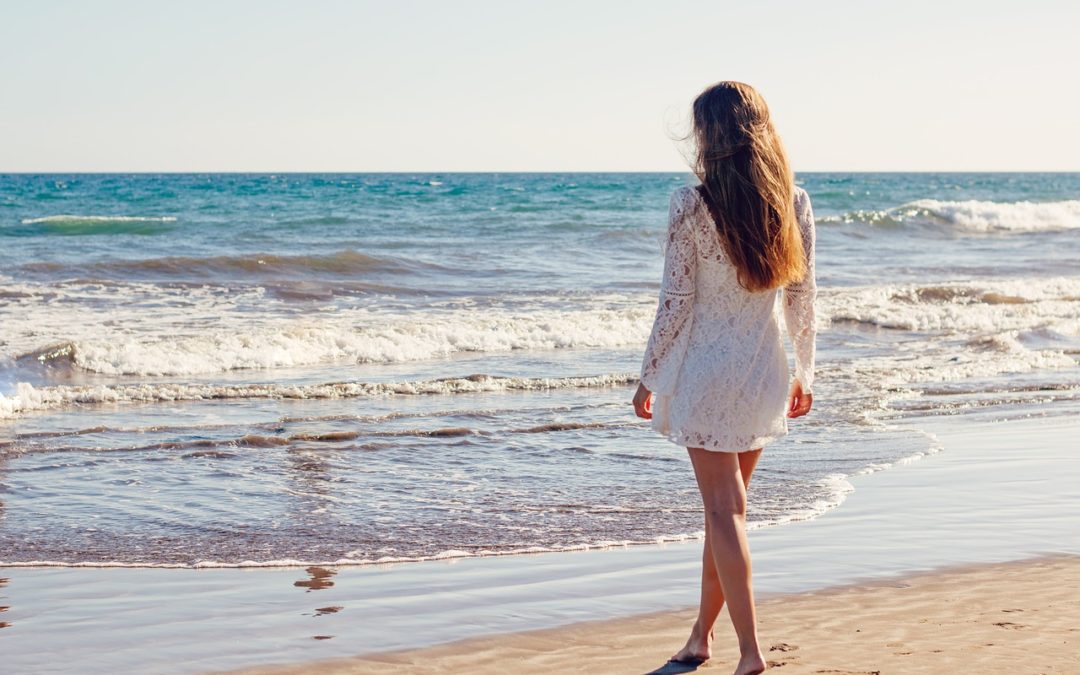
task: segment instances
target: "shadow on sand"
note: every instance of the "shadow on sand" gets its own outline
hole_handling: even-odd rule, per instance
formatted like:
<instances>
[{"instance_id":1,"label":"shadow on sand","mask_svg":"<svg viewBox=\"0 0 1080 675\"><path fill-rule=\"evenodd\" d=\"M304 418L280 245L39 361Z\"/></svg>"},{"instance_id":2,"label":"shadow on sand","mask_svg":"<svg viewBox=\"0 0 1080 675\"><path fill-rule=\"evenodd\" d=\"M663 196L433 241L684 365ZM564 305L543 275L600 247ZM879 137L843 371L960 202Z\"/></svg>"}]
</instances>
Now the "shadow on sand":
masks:
<instances>
[{"instance_id":1,"label":"shadow on sand","mask_svg":"<svg viewBox=\"0 0 1080 675\"><path fill-rule=\"evenodd\" d=\"M684 673L695 672L706 660L693 660L681 661L669 660L662 666L646 674L649 675L673 675L679 673Z\"/></svg>"}]
</instances>

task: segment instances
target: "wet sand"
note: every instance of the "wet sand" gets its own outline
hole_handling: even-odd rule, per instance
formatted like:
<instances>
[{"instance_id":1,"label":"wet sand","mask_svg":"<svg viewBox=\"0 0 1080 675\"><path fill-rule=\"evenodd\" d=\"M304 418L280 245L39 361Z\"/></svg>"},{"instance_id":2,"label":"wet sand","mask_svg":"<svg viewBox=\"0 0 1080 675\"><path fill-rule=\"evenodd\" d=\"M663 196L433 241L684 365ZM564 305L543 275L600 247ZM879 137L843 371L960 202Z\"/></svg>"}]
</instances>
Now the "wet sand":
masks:
<instances>
[{"instance_id":1,"label":"wet sand","mask_svg":"<svg viewBox=\"0 0 1080 675\"><path fill-rule=\"evenodd\" d=\"M998 564L990 564L915 575L893 580L776 597L761 603L759 611L763 651L772 670L789 673L1080 673L1080 555ZM245 673L506 673L608 673L685 672L665 665L665 660L684 640L696 613L686 610L471 640L426 649L280 668L251 669ZM698 669L703 672L731 673L737 661L737 647L725 614L720 617L713 660Z\"/></svg>"}]
</instances>

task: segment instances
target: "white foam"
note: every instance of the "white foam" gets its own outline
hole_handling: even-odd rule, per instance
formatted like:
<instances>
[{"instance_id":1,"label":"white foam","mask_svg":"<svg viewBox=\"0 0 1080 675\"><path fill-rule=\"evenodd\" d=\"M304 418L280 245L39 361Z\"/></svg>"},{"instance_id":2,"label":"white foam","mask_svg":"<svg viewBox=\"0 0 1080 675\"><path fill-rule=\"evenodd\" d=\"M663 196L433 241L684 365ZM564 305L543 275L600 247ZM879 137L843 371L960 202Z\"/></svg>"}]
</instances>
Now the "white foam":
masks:
<instances>
[{"instance_id":1,"label":"white foam","mask_svg":"<svg viewBox=\"0 0 1080 675\"><path fill-rule=\"evenodd\" d=\"M882 385L890 387L912 384L922 384L990 377L1008 373L1012 374L1043 370L1070 368L1077 365L1075 358L1058 351L1032 351L1021 347L1000 353L992 354L969 353L939 345L929 341L916 341L904 345L895 356L873 357L860 360L857 367L864 372L872 372Z\"/></svg>"},{"instance_id":2,"label":"white foam","mask_svg":"<svg viewBox=\"0 0 1080 675\"><path fill-rule=\"evenodd\" d=\"M929 286L914 284L825 289L819 295L818 309L825 331L834 322L857 322L885 328L924 333L898 341L889 354L860 357L849 364L837 364L847 377L852 375L871 384L875 389L919 383L938 382L1074 367L1077 363L1068 346L1080 340L1080 277L1014 279L1006 281L953 282ZM1048 348L1028 348L1021 339L1035 330L1052 333L1057 339L1035 343Z\"/></svg>"},{"instance_id":3,"label":"white foam","mask_svg":"<svg viewBox=\"0 0 1080 675\"><path fill-rule=\"evenodd\" d=\"M73 344L73 362L81 368L102 374L169 376L217 373L236 369L294 367L332 362L391 363L443 358L462 352L502 352L514 350L621 347L645 343L655 309L655 296L575 296L563 302L554 297L514 298L514 306L478 306L468 299L428 303L414 308L366 306L308 308L298 315L294 307L267 297L263 288L163 286L141 282L106 284L84 280L58 283L21 283L0 285L0 324L12 327L3 337L9 357L24 356L57 344Z\"/></svg>"},{"instance_id":4,"label":"white foam","mask_svg":"<svg viewBox=\"0 0 1080 675\"><path fill-rule=\"evenodd\" d=\"M105 561L67 561L45 560L21 561L0 561L0 567L39 568L154 568L177 569L282 568L305 567L360 567L406 563L439 561L451 563L462 558L494 557L562 552L606 550L636 546L675 543L702 539L705 533L694 533L658 537L654 540L645 541L623 540L606 540L594 542L551 546L531 546L500 550L483 549L474 551L450 549L429 555L411 556L397 556L387 555L376 558L363 557L366 553L359 550L347 552L344 557L332 560L306 560L287 558L259 561L248 560L235 562L202 560L190 563L168 563Z\"/></svg>"},{"instance_id":5,"label":"white foam","mask_svg":"<svg viewBox=\"0 0 1080 675\"><path fill-rule=\"evenodd\" d=\"M637 381L637 373L625 373L577 377L541 378L478 376L417 381L389 382L344 382L304 385L253 384L245 385L188 384L180 383L129 385L53 386L36 388L25 382L18 383L13 397L0 394L0 417L10 417L23 411L60 408L76 404L131 402L162 402L219 399L330 399L411 395L428 395L510 391L537 391L558 389L623 386Z\"/></svg>"},{"instance_id":6,"label":"white foam","mask_svg":"<svg viewBox=\"0 0 1080 675\"><path fill-rule=\"evenodd\" d=\"M939 453L945 448L936 435L931 432L919 429L904 429L907 431L921 434L927 438L929 445L924 449L902 457L892 462L870 463L852 474L852 476L863 476L886 470L895 466L906 466L932 455ZM882 428L899 429L896 425L888 424L881 424Z\"/></svg>"},{"instance_id":7,"label":"white foam","mask_svg":"<svg viewBox=\"0 0 1080 675\"><path fill-rule=\"evenodd\" d=\"M18 350L10 355L31 353L56 343L73 342L73 362L82 369L109 375L183 376L236 370L305 366L332 362L391 363L443 358L462 352L497 352L575 348L616 348L643 345L650 331L655 304L651 295L623 298L614 309L586 305L557 310L548 308L518 311L461 307L410 314L381 313L373 310L342 310L312 319L260 315L250 318L227 302L204 289L185 289L188 302L174 309L162 298L153 323L139 320L145 310L140 306L103 316L93 309L98 294L125 292L114 288L91 290L84 288L65 291L70 301L41 308L33 288L9 288L29 295L25 303L9 303L12 319L30 304L38 307L31 320L14 323L24 329L9 337L8 344ZM1062 335L1080 334L1080 318L1076 298L1080 298L1080 276L988 282L958 282L928 286L895 284L822 290L817 309L824 325L832 321L854 321L903 330L989 333L1051 329ZM243 303L267 302L260 297L244 298ZM151 291L137 288L135 294Z\"/></svg>"},{"instance_id":8,"label":"white foam","mask_svg":"<svg viewBox=\"0 0 1080 675\"><path fill-rule=\"evenodd\" d=\"M35 218L22 219L21 224L54 223L58 224L69 223L112 223L163 222L175 222L178 218L171 216L119 216L62 214Z\"/></svg>"},{"instance_id":9,"label":"white foam","mask_svg":"<svg viewBox=\"0 0 1080 675\"><path fill-rule=\"evenodd\" d=\"M850 494L854 492L855 488L849 481L846 474L837 473L826 476L819 481L817 485L824 492L823 496L805 505L800 509L789 512L782 517L770 520L748 523L747 529L752 530L816 519L843 503Z\"/></svg>"},{"instance_id":10,"label":"white foam","mask_svg":"<svg viewBox=\"0 0 1080 675\"><path fill-rule=\"evenodd\" d=\"M110 375L183 375L213 373L238 369L291 367L331 362L374 363L405 362L447 357L460 352L495 352L571 348L608 348L639 344L647 338L649 311L641 309L619 311L589 310L578 312L541 311L520 315L462 311L443 320L392 318L360 325L300 322L262 330L216 331L208 334L175 337L90 339L77 341L73 362L83 369Z\"/></svg>"},{"instance_id":11,"label":"white foam","mask_svg":"<svg viewBox=\"0 0 1080 675\"><path fill-rule=\"evenodd\" d=\"M917 284L894 284L824 290L819 294L818 311L824 321L855 321L884 327L914 331L991 332L1026 330L1053 325L1066 332L1070 332L1070 324L1080 317L1080 277L1056 277L1052 278L1025 278L1012 280L944 283L930 286Z\"/></svg>"}]
</instances>

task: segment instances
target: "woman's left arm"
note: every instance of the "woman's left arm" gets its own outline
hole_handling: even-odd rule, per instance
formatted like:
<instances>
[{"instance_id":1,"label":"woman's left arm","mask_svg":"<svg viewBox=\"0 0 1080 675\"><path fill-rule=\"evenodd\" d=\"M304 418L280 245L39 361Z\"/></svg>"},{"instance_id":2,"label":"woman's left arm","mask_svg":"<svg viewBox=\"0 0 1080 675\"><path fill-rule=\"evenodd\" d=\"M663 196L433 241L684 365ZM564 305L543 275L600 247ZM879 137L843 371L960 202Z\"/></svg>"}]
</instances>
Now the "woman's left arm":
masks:
<instances>
[{"instance_id":1,"label":"woman's left arm","mask_svg":"<svg viewBox=\"0 0 1080 675\"><path fill-rule=\"evenodd\" d=\"M802 280L786 285L783 291L783 308L786 324L795 354L795 377L789 403L788 417L797 417L806 414L812 405L816 346L816 325L815 304L817 293L815 262L816 258L816 231L812 207L808 195L802 191L796 203L796 212L804 249L806 271Z\"/></svg>"}]
</instances>

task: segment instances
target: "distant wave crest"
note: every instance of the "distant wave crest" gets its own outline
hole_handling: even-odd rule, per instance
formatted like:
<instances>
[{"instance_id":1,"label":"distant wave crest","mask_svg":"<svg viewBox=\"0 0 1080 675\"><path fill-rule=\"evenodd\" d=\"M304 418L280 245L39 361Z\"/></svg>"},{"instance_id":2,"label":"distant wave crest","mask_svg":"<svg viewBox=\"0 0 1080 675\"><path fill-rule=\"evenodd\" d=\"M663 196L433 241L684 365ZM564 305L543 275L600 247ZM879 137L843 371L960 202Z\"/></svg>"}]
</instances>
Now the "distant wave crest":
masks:
<instances>
[{"instance_id":1,"label":"distant wave crest","mask_svg":"<svg viewBox=\"0 0 1080 675\"><path fill-rule=\"evenodd\" d=\"M70 223L74 224L87 223L116 223L139 222L175 222L178 218L171 216L106 216L84 215L66 215L66 214L24 219L20 222L24 224L47 223Z\"/></svg>"},{"instance_id":2,"label":"distant wave crest","mask_svg":"<svg viewBox=\"0 0 1080 675\"><path fill-rule=\"evenodd\" d=\"M1019 233L1060 231L1080 228L1080 200L1072 200L1049 202L1001 202L972 200L950 201L924 199L908 203L896 208L879 211L853 211L834 216L827 216L817 219L823 223L861 223L882 227L898 227L911 226L933 228L946 228L979 233Z\"/></svg>"},{"instance_id":3,"label":"distant wave crest","mask_svg":"<svg viewBox=\"0 0 1080 675\"><path fill-rule=\"evenodd\" d=\"M126 279L203 277L214 280L242 277L271 277L289 274L352 279L357 275L369 272L413 272L429 269L438 269L437 265L404 258L373 255L350 249L319 255L280 255L257 253L238 255L206 257L171 256L158 258L109 260L73 266L65 263L41 262L24 265L22 271L51 274L61 272L70 274L76 272L100 277Z\"/></svg>"},{"instance_id":4,"label":"distant wave crest","mask_svg":"<svg viewBox=\"0 0 1080 675\"><path fill-rule=\"evenodd\" d=\"M178 220L175 216L144 216L60 214L24 219L20 221L23 226L30 226L29 234L78 235L138 234L152 234L169 230L172 224ZM28 233L15 228L8 233L17 235Z\"/></svg>"}]
</instances>

